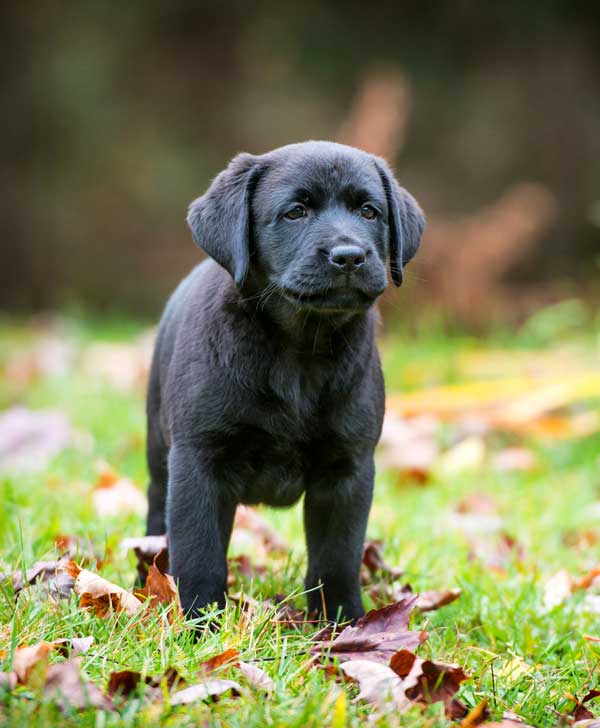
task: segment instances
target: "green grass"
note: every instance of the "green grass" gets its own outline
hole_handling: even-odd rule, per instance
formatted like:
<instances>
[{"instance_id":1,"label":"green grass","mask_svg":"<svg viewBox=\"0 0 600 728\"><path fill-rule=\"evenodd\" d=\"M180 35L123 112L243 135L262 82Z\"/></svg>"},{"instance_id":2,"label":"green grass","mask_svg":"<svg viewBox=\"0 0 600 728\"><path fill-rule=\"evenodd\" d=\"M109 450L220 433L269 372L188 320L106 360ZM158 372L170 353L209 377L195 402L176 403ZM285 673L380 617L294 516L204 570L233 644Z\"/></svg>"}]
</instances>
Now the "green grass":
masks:
<instances>
[{"instance_id":1,"label":"green grass","mask_svg":"<svg viewBox=\"0 0 600 728\"><path fill-rule=\"evenodd\" d=\"M567 536L590 531L600 536L600 512L589 507L600 501L600 436L550 442L529 437L517 440L536 453L540 467L531 473L498 473L486 464L477 470L435 476L424 487L379 471L368 537L382 539L387 563L401 566L415 591L460 586L462 598L438 611L412 617L416 629L426 624L430 636L418 653L439 661L460 663L472 678L461 687L459 696L470 707L488 697L494 717L512 709L536 727L556 725L555 711L566 712L573 706L566 693L582 696L598 683L599 644L583 639L586 632L600 636L599 615L586 611L582 591L548 613L542 603L544 582L563 566L576 575L598 564L598 545L580 549L566 545ZM192 681L199 663L228 648L238 648L244 661L263 666L277 685L270 701L250 689L242 699L224 698L217 703L171 708L166 704L147 705L140 696L132 697L118 713L61 713L28 685L0 698L0 724L10 726L217 725L240 726L363 726L373 708L355 700L356 687L334 683L308 664L309 633L275 625L270 608L260 609L248 620L235 605L227 608L219 631L206 629L196 643L188 626L179 622L167 629L160 618L100 618L79 609L77 596L57 603L46 600L37 588L24 591L16 601L6 586L0 593L0 670L10 670L16 646L60 637L94 635L96 643L83 658L83 669L88 678L104 687L113 670L132 669L156 676L170 666ZM89 537L108 556L101 575L126 587L134 583L134 557L118 554L121 538L143 534L143 518L130 515L102 520L95 515L91 499L99 459L145 488L143 389L122 392L89 376L77 362L70 371L22 382L0 375L0 410L18 402L33 408L58 408L67 413L76 429L89 435L80 446L62 452L40 473L0 477L0 571L23 569L41 559L54 558L54 536L64 534ZM485 338L449 334L439 325L413 332L389 332L381 343L389 391L409 391L426 386L463 381L474 376L468 361L499 349L517 371L525 359L561 357L566 350L570 360L590 368L597 367L600 326L573 305L541 313L518 332L499 331ZM487 493L494 499L505 530L524 546L524 559L509 555L502 572L491 570L481 558L470 559L468 538L449 523L456 505L471 493ZM290 556L267 559L268 574L264 582L244 584L244 591L258 599L279 593L299 594L304 561L300 512L297 508L277 511L265 509L261 512L293 546ZM79 350L96 341L128 341L140 331L130 322L97 323L80 319L61 324L59 331ZM0 374L14 357L32 351L48 329L8 320L0 324ZM377 725L447 726L441 703L401 715L381 718ZM505 665L518 656L530 668L519 676L509 675ZM492 450L511 440L495 434L490 441ZM243 682L233 667L221 675ZM442 436L450 443L455 433L450 424ZM498 375L486 369L482 378Z\"/></svg>"}]
</instances>

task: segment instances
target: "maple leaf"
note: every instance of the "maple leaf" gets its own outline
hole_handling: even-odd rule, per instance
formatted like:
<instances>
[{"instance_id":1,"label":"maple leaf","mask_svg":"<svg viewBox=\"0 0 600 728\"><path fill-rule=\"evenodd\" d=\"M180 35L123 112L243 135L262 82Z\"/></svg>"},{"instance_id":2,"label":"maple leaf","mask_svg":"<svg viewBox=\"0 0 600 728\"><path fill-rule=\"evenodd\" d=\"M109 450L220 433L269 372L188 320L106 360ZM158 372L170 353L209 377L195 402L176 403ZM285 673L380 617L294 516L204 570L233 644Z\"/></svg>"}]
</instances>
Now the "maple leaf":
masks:
<instances>
[{"instance_id":1,"label":"maple leaf","mask_svg":"<svg viewBox=\"0 0 600 728\"><path fill-rule=\"evenodd\" d=\"M412 595L392 604L369 612L358 620L355 626L348 626L332 640L319 642L311 650L311 654L336 657L341 661L360 659L387 664L392 656L400 649L414 649L426 639L426 633L408 630L410 615L416 605L417 595Z\"/></svg>"},{"instance_id":2,"label":"maple leaf","mask_svg":"<svg viewBox=\"0 0 600 728\"><path fill-rule=\"evenodd\" d=\"M407 697L414 701L424 704L443 702L447 710L455 713L458 708L454 697L462 682L469 677L459 665L440 663L419 658L405 648L390 659L390 666L398 675L404 679L404 690Z\"/></svg>"}]
</instances>

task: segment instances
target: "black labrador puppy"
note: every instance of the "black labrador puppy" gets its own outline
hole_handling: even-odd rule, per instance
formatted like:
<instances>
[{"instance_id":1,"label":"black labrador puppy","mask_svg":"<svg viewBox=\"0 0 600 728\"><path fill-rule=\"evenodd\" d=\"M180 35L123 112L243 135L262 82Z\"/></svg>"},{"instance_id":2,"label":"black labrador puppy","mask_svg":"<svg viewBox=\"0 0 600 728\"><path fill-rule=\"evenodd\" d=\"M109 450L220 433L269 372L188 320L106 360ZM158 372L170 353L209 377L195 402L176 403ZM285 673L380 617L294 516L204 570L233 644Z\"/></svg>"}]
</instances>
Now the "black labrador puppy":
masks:
<instances>
[{"instance_id":1,"label":"black labrador puppy","mask_svg":"<svg viewBox=\"0 0 600 728\"><path fill-rule=\"evenodd\" d=\"M227 579L226 555L237 504L290 505L304 495L304 522L308 554L306 582L309 609L323 611L329 619L356 619L363 613L358 576L374 481L374 450L380 435L384 410L384 384L375 340L376 316L373 304L387 286L386 261L389 257L392 281L400 286L404 267L416 253L424 226L424 216L414 198L398 185L384 160L350 147L324 141L289 145L260 156L240 154L216 178L206 193L190 205L188 220L195 242L211 256L182 281L166 306L159 329L149 383L147 452L150 472L148 534L168 533L171 572L178 581L184 611L194 616L209 603L224 604Z\"/></svg>"}]
</instances>

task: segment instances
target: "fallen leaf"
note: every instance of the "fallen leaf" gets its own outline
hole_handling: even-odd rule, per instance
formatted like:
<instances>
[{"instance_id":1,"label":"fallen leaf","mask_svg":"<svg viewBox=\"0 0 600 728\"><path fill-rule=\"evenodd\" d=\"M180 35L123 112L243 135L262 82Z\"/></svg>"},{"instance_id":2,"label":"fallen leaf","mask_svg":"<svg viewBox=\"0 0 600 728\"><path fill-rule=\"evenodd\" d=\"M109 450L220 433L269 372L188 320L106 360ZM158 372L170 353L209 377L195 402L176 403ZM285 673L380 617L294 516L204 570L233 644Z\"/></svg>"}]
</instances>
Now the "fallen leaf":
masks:
<instances>
[{"instance_id":1,"label":"fallen leaf","mask_svg":"<svg viewBox=\"0 0 600 728\"><path fill-rule=\"evenodd\" d=\"M190 686L173 694L170 699L171 706L186 705L199 701L203 701L209 699L214 700L223 694L230 691L235 696L240 696L243 692L241 686L236 682L231 680L215 679L209 679L204 682Z\"/></svg>"},{"instance_id":2,"label":"fallen leaf","mask_svg":"<svg viewBox=\"0 0 600 728\"><path fill-rule=\"evenodd\" d=\"M129 670L121 670L123 671L112 672L109 677L109 681L107 687L107 693L111 698L120 697L127 697L138 689L139 684L142 680L142 676L140 672ZM149 683L151 678L147 677L143 682Z\"/></svg>"},{"instance_id":3,"label":"fallen leaf","mask_svg":"<svg viewBox=\"0 0 600 728\"><path fill-rule=\"evenodd\" d=\"M150 567L154 562L155 558L160 557L157 566L162 573L168 571L169 562L169 558L166 534L132 538L127 538L121 541L120 550L123 554L133 549L137 559L137 570L139 583L144 584Z\"/></svg>"},{"instance_id":4,"label":"fallen leaf","mask_svg":"<svg viewBox=\"0 0 600 728\"><path fill-rule=\"evenodd\" d=\"M26 587L40 584L43 585L42 591L53 598L67 598L73 589L74 583L74 579L61 569L69 560L65 558L54 561L43 561L37 562L29 569L24 573L21 571L14 572L11 577L3 576L12 580L13 587L16 597Z\"/></svg>"},{"instance_id":5,"label":"fallen leaf","mask_svg":"<svg viewBox=\"0 0 600 728\"><path fill-rule=\"evenodd\" d=\"M119 477L111 469L103 468L95 485L92 497L95 510L100 517L115 517L130 513L145 515L147 510L147 497L128 479Z\"/></svg>"},{"instance_id":6,"label":"fallen leaf","mask_svg":"<svg viewBox=\"0 0 600 728\"><path fill-rule=\"evenodd\" d=\"M35 669L44 675L47 666L50 652L55 649L55 645L50 642L43 641L33 645L18 647L15 652L13 663L13 669L17 676L18 680L21 684L27 684Z\"/></svg>"},{"instance_id":7,"label":"fallen leaf","mask_svg":"<svg viewBox=\"0 0 600 728\"><path fill-rule=\"evenodd\" d=\"M592 689L580 700L575 695L568 695L576 704L574 708L570 712L570 716L572 716L576 722L595 718L594 714L588 709L585 703L600 697L600 690Z\"/></svg>"},{"instance_id":8,"label":"fallen leaf","mask_svg":"<svg viewBox=\"0 0 600 728\"><path fill-rule=\"evenodd\" d=\"M462 591L457 588L442 591L428 590L416 594L417 598L415 606L420 612L424 612L436 610L451 603L460 597ZM376 604L380 604L384 605L393 601L398 601L414 594L413 590L410 584L398 585L392 585L380 582L381 583L370 585L366 585L367 592Z\"/></svg>"},{"instance_id":9,"label":"fallen leaf","mask_svg":"<svg viewBox=\"0 0 600 728\"><path fill-rule=\"evenodd\" d=\"M408 630L410 615L416 605L417 595L412 595L393 604L369 612L358 620L355 626L347 626L334 640L318 642L311 650L311 654L338 658L340 662L352 660L367 660L387 664L394 653L402 649L414 649L427 638L425 633Z\"/></svg>"},{"instance_id":10,"label":"fallen leaf","mask_svg":"<svg viewBox=\"0 0 600 728\"><path fill-rule=\"evenodd\" d=\"M217 670L224 666L236 665L238 663L239 653L236 649L229 649L212 657L200 664L199 668L199 676L207 676L212 674Z\"/></svg>"},{"instance_id":11,"label":"fallen leaf","mask_svg":"<svg viewBox=\"0 0 600 728\"><path fill-rule=\"evenodd\" d=\"M546 583L544 589L543 602L546 609L549 610L563 603L573 592L590 588L600 576L600 567L595 567L579 578L573 578L566 569L562 569L555 573ZM593 599L594 595L588 595L587 599Z\"/></svg>"},{"instance_id":12,"label":"fallen leaf","mask_svg":"<svg viewBox=\"0 0 600 728\"><path fill-rule=\"evenodd\" d=\"M398 567L390 567L384 560L381 552L382 542L371 540L366 542L364 546L362 564L371 576L379 575L385 577L391 581L395 581L403 575L403 570ZM363 585L368 580L364 578L362 579Z\"/></svg>"},{"instance_id":13,"label":"fallen leaf","mask_svg":"<svg viewBox=\"0 0 600 728\"><path fill-rule=\"evenodd\" d=\"M139 671L125 670L110 673L107 689L108 694L113 698L118 697L125 698L137 690L141 682L156 691L150 693L153 698L162 699L162 691L158 689L160 688L163 681L169 691L174 687L185 685L185 681L174 668L168 668L162 675L157 677L145 676L142 679L142 675Z\"/></svg>"},{"instance_id":14,"label":"fallen leaf","mask_svg":"<svg viewBox=\"0 0 600 728\"><path fill-rule=\"evenodd\" d=\"M57 702L61 709L83 709L91 707L103 710L113 710L114 706L109 698L102 693L98 687L83 680L81 673L81 658L76 658L61 663L50 665L47 670L44 688L44 696Z\"/></svg>"},{"instance_id":15,"label":"fallen leaf","mask_svg":"<svg viewBox=\"0 0 600 728\"><path fill-rule=\"evenodd\" d=\"M274 691L274 682L264 670L256 666L240 661L238 664L239 669L252 687L269 695Z\"/></svg>"},{"instance_id":16,"label":"fallen leaf","mask_svg":"<svg viewBox=\"0 0 600 728\"><path fill-rule=\"evenodd\" d=\"M370 660L358 659L341 663L340 668L344 674L359 684L360 691L357 697L368 702L383 711L397 711L402 712L408 709L412 704L405 694L402 679L388 666L375 663Z\"/></svg>"},{"instance_id":17,"label":"fallen leaf","mask_svg":"<svg viewBox=\"0 0 600 728\"><path fill-rule=\"evenodd\" d=\"M404 688L406 696L414 701L424 704L443 702L447 709L455 709L452 703L461 683L469 678L460 666L452 664L440 663L418 658L409 651L405 649L391 658L390 666L400 677L404 678ZM406 671L412 658L412 664L407 674Z\"/></svg>"},{"instance_id":18,"label":"fallen leaf","mask_svg":"<svg viewBox=\"0 0 600 728\"><path fill-rule=\"evenodd\" d=\"M172 621L175 612L182 618L183 613L176 584L174 578L170 575L160 570L157 564L164 563L165 559L161 559L161 551L155 558L148 572L145 587L136 591L136 597L141 597L145 600L149 600L152 608L158 605L175 605L175 609L169 613L169 620Z\"/></svg>"},{"instance_id":19,"label":"fallen leaf","mask_svg":"<svg viewBox=\"0 0 600 728\"><path fill-rule=\"evenodd\" d=\"M592 569L581 577L572 580L572 591L583 589L587 589L593 585L600 575L600 567L597 566Z\"/></svg>"},{"instance_id":20,"label":"fallen leaf","mask_svg":"<svg viewBox=\"0 0 600 728\"><path fill-rule=\"evenodd\" d=\"M424 612L436 610L453 602L461 596L462 590L458 588L454 588L442 591L428 590L419 593L417 599L416 606L419 611Z\"/></svg>"},{"instance_id":21,"label":"fallen leaf","mask_svg":"<svg viewBox=\"0 0 600 728\"><path fill-rule=\"evenodd\" d=\"M88 652L94 640L93 636L79 638L62 638L51 641L42 641L32 645L18 647L15 652L13 663L13 668L20 684L26 684L30 682L33 672L37 671L43 677L47 668L50 652L55 651L66 657L71 650L76 655Z\"/></svg>"},{"instance_id":22,"label":"fallen leaf","mask_svg":"<svg viewBox=\"0 0 600 728\"><path fill-rule=\"evenodd\" d=\"M80 607L93 610L96 615L103 617L113 611L117 612L123 611L130 617L142 607L142 602L131 593L94 573L85 569L81 569L76 563L71 561L66 564L63 568L75 579L74 590L80 597Z\"/></svg>"},{"instance_id":23,"label":"fallen leaf","mask_svg":"<svg viewBox=\"0 0 600 728\"><path fill-rule=\"evenodd\" d=\"M76 638L60 638L52 641L51 643L60 654L67 657L70 650L74 655L85 654L90 648L94 642L94 637L90 635L91 636Z\"/></svg>"}]
</instances>

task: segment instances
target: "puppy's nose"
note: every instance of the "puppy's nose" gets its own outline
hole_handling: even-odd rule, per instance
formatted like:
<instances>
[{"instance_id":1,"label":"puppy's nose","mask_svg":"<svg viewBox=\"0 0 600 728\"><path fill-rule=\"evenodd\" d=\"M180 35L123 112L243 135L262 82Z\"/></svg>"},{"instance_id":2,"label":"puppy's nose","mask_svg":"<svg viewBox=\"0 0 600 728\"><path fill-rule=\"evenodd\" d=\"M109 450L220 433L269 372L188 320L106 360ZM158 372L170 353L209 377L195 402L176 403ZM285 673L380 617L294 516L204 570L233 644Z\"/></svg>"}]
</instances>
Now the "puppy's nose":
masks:
<instances>
[{"instance_id":1,"label":"puppy's nose","mask_svg":"<svg viewBox=\"0 0 600 728\"><path fill-rule=\"evenodd\" d=\"M331 265L345 272L351 273L364 264L366 257L364 250L360 247L355 245L339 245L332 248L329 255L329 261Z\"/></svg>"}]
</instances>

